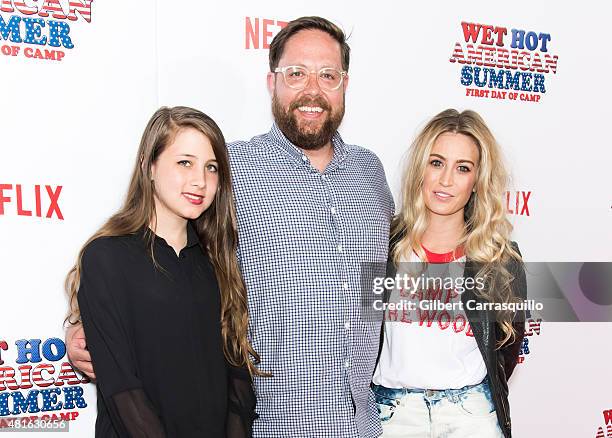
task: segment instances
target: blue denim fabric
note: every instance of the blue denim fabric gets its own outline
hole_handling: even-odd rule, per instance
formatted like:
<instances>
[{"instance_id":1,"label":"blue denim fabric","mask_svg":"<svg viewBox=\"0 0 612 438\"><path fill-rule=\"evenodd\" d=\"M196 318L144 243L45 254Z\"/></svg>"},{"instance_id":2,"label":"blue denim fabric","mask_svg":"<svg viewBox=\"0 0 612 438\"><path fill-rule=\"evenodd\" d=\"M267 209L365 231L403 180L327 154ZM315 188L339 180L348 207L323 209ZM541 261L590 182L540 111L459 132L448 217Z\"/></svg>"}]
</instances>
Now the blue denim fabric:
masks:
<instances>
[{"instance_id":1,"label":"blue denim fabric","mask_svg":"<svg viewBox=\"0 0 612 438\"><path fill-rule=\"evenodd\" d=\"M388 388L380 385L372 384L372 389L374 394L377 407L382 422L388 421L393 415L395 408L400 404L403 397L409 394L422 394L424 399L428 406L432 407L445 398L454 403L459 404L465 409L462 403L470 394L479 393L483 393L489 402L490 412L470 412L477 415L487 414L495 410L488 380L487 378L480 383L475 385L470 385L457 389L431 390L432 389L394 388Z\"/></svg>"}]
</instances>

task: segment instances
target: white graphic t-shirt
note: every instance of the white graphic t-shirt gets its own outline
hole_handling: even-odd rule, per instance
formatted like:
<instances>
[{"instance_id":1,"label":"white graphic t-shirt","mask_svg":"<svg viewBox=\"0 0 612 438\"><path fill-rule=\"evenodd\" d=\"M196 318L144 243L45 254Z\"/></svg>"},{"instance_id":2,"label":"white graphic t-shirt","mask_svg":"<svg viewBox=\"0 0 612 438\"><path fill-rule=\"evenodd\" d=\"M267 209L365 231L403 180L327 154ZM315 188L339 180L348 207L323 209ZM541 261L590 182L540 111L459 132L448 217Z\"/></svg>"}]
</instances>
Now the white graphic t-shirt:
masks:
<instances>
[{"instance_id":1,"label":"white graphic t-shirt","mask_svg":"<svg viewBox=\"0 0 612 438\"><path fill-rule=\"evenodd\" d=\"M418 275L414 271L420 260L414 252L408 263L401 263L396 278L400 280L392 291L389 303L400 303L395 309L387 308L385 315L384 340L379 361L373 377L373 383L391 388L453 389L480 383L486 375L486 367L461 303L460 295L465 289L461 287L465 257L461 255L453 263L453 253L437 254L425 250L428 260L426 275ZM441 280L436 283L431 283L435 277ZM413 273L406 277L407 271ZM407 282L408 276L413 282Z\"/></svg>"}]
</instances>

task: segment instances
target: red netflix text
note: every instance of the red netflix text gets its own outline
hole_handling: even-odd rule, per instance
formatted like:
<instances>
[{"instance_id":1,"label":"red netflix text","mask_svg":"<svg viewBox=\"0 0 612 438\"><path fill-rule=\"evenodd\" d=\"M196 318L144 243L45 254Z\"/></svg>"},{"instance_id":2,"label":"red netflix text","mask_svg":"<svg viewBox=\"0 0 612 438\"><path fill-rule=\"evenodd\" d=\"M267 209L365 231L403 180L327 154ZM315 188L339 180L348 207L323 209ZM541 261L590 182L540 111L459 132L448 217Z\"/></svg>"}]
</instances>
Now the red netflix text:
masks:
<instances>
[{"instance_id":1,"label":"red netflix text","mask_svg":"<svg viewBox=\"0 0 612 438\"><path fill-rule=\"evenodd\" d=\"M245 17L245 49L269 49L269 46L274 36L289 23L279 20L260 18Z\"/></svg>"},{"instance_id":2,"label":"red netflix text","mask_svg":"<svg viewBox=\"0 0 612 438\"><path fill-rule=\"evenodd\" d=\"M19 216L26 216L52 219L65 220L60 208L59 199L63 186L44 185L24 186L20 184L0 184L0 215L4 215L8 212L13 211Z\"/></svg>"}]
</instances>

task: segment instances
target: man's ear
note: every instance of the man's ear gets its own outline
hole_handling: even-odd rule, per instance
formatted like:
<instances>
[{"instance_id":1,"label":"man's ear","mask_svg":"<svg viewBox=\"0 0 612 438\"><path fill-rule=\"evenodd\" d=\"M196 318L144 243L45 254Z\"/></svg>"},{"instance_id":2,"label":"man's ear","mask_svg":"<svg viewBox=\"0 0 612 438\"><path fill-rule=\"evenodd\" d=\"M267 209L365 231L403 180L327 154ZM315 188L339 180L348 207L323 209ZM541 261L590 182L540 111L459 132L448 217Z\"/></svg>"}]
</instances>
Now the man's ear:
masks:
<instances>
[{"instance_id":1,"label":"man's ear","mask_svg":"<svg viewBox=\"0 0 612 438\"><path fill-rule=\"evenodd\" d=\"M274 93L276 84L275 83L276 74L272 72L268 72L267 77L267 87L271 97L272 95L273 97Z\"/></svg>"}]
</instances>

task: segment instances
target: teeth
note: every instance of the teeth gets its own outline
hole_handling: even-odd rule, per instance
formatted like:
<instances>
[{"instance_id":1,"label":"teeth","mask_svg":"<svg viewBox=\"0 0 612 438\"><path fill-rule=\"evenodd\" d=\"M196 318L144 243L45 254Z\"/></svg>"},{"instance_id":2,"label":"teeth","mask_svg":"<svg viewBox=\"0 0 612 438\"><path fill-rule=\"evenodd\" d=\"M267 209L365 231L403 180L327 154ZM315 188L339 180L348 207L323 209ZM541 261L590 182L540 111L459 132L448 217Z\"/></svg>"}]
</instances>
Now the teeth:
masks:
<instances>
[{"instance_id":1,"label":"teeth","mask_svg":"<svg viewBox=\"0 0 612 438\"><path fill-rule=\"evenodd\" d=\"M185 194L183 195L190 199L198 201L196 200L199 200L203 198L200 196L195 196L187 194Z\"/></svg>"},{"instance_id":2,"label":"teeth","mask_svg":"<svg viewBox=\"0 0 612 438\"><path fill-rule=\"evenodd\" d=\"M439 192L435 192L436 195L441 197L445 197L446 198L451 196L445 193Z\"/></svg>"},{"instance_id":3,"label":"teeth","mask_svg":"<svg viewBox=\"0 0 612 438\"><path fill-rule=\"evenodd\" d=\"M324 110L320 107L316 107L302 106L298 108L299 111L304 112L316 112L320 113Z\"/></svg>"}]
</instances>

